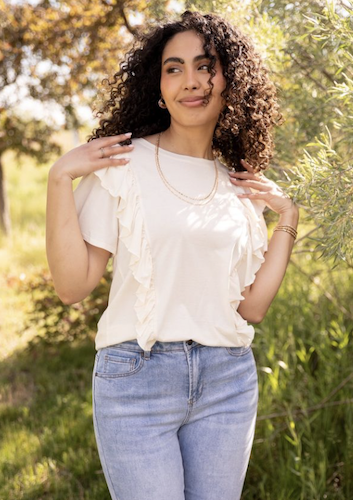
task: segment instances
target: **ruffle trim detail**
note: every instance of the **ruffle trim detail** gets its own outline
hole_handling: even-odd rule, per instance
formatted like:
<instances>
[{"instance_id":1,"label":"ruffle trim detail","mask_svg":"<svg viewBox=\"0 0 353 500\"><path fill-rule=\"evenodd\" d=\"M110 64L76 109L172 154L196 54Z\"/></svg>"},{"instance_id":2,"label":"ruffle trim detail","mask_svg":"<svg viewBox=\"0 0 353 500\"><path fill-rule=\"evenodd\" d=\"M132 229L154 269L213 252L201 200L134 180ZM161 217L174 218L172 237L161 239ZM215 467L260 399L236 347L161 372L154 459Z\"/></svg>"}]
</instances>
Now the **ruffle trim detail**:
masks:
<instances>
[{"instance_id":1,"label":"ruffle trim detail","mask_svg":"<svg viewBox=\"0 0 353 500\"><path fill-rule=\"evenodd\" d=\"M262 215L258 215L252 203L248 200L243 200L250 205L246 212L248 223L249 233L249 237L247 249L247 262L245 279L244 288L250 285L254 282L256 274L264 261L264 254L267 250L268 241L267 238L267 229Z\"/></svg>"},{"instance_id":2,"label":"ruffle trim detail","mask_svg":"<svg viewBox=\"0 0 353 500\"><path fill-rule=\"evenodd\" d=\"M232 307L233 315L237 334L241 337L245 336L247 339L252 338L254 330L247 322L237 311L240 301L245 300L241 293L246 287L251 285L255 280L256 274L265 260L264 253L266 252L268 243L267 238L267 230L266 225L262 217L257 214L255 209L250 200L243 199L242 201L245 206L245 215L247 219L248 227L248 238L245 255L241 260L241 265L245 267L244 284L240 283L237 264L231 271L229 285L230 302ZM244 339L244 345L246 345L245 338Z\"/></svg>"},{"instance_id":3,"label":"ruffle trim detail","mask_svg":"<svg viewBox=\"0 0 353 500\"><path fill-rule=\"evenodd\" d=\"M101 182L102 187L108 191L110 195L119 199L117 211L117 216L119 220L119 236L130 254L129 266L134 278L139 284L136 295L136 300L134 308L137 316L137 340L142 349L149 350L155 341L154 336L155 292L153 280L153 267L150 247L146 235L143 215L141 209L141 203L134 175L129 165L122 167L108 167L94 172Z\"/></svg>"}]
</instances>

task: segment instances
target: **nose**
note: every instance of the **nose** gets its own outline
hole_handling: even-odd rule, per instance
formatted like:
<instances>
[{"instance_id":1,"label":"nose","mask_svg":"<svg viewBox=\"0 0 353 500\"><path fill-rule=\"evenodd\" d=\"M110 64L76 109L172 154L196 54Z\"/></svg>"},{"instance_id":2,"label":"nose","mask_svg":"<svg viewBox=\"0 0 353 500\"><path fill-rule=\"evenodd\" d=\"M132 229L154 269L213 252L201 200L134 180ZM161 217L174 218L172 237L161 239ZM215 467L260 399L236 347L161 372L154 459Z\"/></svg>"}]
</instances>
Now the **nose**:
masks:
<instances>
[{"instance_id":1,"label":"nose","mask_svg":"<svg viewBox=\"0 0 353 500\"><path fill-rule=\"evenodd\" d=\"M196 89L200 88L200 83L197 72L193 69L189 69L184 72L184 83L183 81L184 86L184 90L189 90Z\"/></svg>"}]
</instances>

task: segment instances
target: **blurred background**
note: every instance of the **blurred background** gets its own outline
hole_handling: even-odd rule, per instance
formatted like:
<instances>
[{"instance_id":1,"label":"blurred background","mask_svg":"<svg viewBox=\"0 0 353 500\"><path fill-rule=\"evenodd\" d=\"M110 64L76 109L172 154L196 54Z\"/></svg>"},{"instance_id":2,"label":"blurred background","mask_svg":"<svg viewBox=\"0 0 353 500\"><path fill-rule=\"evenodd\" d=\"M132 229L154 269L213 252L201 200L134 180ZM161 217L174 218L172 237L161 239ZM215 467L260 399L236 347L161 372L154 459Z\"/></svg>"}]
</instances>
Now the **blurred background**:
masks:
<instances>
[{"instance_id":1,"label":"blurred background","mask_svg":"<svg viewBox=\"0 0 353 500\"><path fill-rule=\"evenodd\" d=\"M105 79L116 72L122 54L130 47L139 32L167 18L176 18L186 9L217 13L251 36L277 86L285 123L275 133L276 154L268 173L294 197L302 210L299 234L284 283L265 320L256 327L254 351L258 366L260 401L255 440L242 499L267 500L353 499L353 389L352 351L353 307L353 4L348 0L306 0L289 2L280 0L204 1L148 0L0 0L0 443L0 498L6 500L109 500L94 441L91 404L91 372L94 360L94 334L97 321L105 307L110 278L109 269L92 295L79 304L64 307L54 293L45 257L45 213L46 181L49 168L59 155L85 141L97 122L95 115L106 95ZM268 214L269 237L276 221Z\"/></svg>"}]
</instances>

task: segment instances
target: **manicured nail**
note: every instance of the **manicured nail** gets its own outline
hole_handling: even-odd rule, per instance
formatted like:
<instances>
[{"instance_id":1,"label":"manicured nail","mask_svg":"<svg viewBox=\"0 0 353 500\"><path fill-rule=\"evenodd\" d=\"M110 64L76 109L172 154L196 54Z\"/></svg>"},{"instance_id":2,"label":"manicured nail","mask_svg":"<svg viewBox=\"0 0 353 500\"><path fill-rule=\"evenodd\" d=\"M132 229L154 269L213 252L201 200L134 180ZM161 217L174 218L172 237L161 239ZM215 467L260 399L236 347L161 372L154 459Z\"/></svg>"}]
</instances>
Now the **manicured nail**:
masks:
<instances>
[{"instance_id":1,"label":"manicured nail","mask_svg":"<svg viewBox=\"0 0 353 500\"><path fill-rule=\"evenodd\" d=\"M123 134L127 137L131 137L132 136L132 132L127 132L129 133L125 133Z\"/></svg>"}]
</instances>

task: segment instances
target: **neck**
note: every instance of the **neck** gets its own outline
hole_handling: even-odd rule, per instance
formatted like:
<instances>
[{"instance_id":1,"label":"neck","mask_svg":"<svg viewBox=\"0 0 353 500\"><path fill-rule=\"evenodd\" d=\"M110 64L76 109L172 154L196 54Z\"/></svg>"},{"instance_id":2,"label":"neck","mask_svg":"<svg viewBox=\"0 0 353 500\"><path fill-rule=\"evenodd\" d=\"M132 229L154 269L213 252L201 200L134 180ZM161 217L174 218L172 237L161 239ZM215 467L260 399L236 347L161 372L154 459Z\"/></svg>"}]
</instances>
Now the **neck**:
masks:
<instances>
[{"instance_id":1,"label":"neck","mask_svg":"<svg viewBox=\"0 0 353 500\"><path fill-rule=\"evenodd\" d=\"M175 153L199 158L203 158L212 160L214 157L212 150L212 141L214 129L209 128L208 130L202 129L195 127L188 127L190 128L181 127L172 123L170 127L166 131L162 133L161 148L169 151Z\"/></svg>"}]
</instances>

